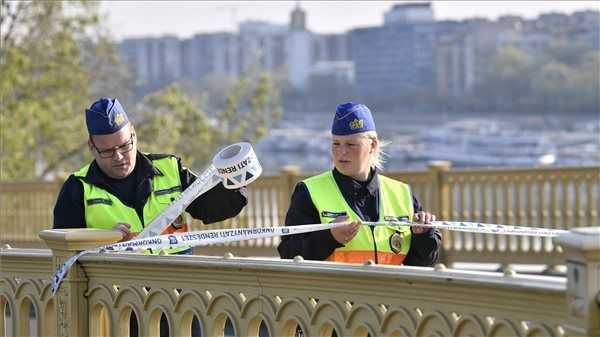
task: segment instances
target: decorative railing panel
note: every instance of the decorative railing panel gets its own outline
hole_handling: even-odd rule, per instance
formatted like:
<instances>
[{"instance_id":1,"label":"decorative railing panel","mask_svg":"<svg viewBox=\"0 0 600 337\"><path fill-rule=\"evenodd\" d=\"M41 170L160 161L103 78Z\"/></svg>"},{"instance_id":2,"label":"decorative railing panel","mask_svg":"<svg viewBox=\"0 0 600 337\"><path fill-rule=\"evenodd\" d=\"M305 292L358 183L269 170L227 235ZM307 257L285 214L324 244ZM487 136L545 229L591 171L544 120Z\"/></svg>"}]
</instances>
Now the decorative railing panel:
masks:
<instances>
[{"instance_id":1,"label":"decorative railing panel","mask_svg":"<svg viewBox=\"0 0 600 337\"><path fill-rule=\"evenodd\" d=\"M514 224L552 228L569 229L584 226L600 226L598 211L600 204L600 168L588 168L536 169L488 170L484 171L468 170L453 170L444 175L442 185L448 185L449 193L442 197L448 204L440 213L443 219L447 219L504 224ZM512 263L524 259L528 262L558 264L562 259L560 247L553 245L550 238L524 237L480 234L460 232L446 232L444 236L444 248L450 260ZM538 259L532 262L532 257Z\"/></svg>"},{"instance_id":2,"label":"decorative railing panel","mask_svg":"<svg viewBox=\"0 0 600 337\"><path fill-rule=\"evenodd\" d=\"M434 270L430 268L388 268L376 266L348 266L314 262L268 261L259 259L202 257L172 257L156 258L140 256L96 256L82 259L89 280L88 299L90 308L107 308L113 334L126 330L129 320L118 319L132 310L145 330L140 333L152 335L160 324L160 315L165 314L174 335L185 336L190 334L191 323L195 316L200 323L203 336L223 335L228 319L236 336L257 336L261 325L266 326L270 336L293 336L290 325L299 325L307 336L331 336L332 329L340 336L387 336L391 335L428 336L439 330L441 336L467 336L469 331L478 331L477 336L503 336L506 329L518 327L511 335L526 336L534 329L539 329L540 336L560 336L564 320L565 279L557 277L506 276L500 273L468 273L450 270ZM177 279L166 285L163 275L177 275ZM95 310L98 316L89 318L98 321L100 310Z\"/></svg>"},{"instance_id":3,"label":"decorative railing panel","mask_svg":"<svg viewBox=\"0 0 600 337\"><path fill-rule=\"evenodd\" d=\"M5 336L55 336L57 332L56 327L56 312L55 299L51 296L50 285L50 276L53 271L51 250L31 249L0 249L0 335Z\"/></svg>"}]
</instances>

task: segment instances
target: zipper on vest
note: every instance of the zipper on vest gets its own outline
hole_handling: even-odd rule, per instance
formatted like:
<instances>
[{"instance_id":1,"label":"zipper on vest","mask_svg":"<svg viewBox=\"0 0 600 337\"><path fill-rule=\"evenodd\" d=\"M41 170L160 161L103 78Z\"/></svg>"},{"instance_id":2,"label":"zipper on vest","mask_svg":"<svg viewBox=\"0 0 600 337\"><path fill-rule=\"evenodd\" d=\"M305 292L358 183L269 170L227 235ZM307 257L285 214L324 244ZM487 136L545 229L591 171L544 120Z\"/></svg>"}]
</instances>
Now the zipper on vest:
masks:
<instances>
[{"instance_id":1,"label":"zipper on vest","mask_svg":"<svg viewBox=\"0 0 600 337\"><path fill-rule=\"evenodd\" d=\"M369 226L369 227L371 230L371 232L373 240L374 248L375 264L378 264L377 244L375 238L374 232L375 228L375 226Z\"/></svg>"}]
</instances>

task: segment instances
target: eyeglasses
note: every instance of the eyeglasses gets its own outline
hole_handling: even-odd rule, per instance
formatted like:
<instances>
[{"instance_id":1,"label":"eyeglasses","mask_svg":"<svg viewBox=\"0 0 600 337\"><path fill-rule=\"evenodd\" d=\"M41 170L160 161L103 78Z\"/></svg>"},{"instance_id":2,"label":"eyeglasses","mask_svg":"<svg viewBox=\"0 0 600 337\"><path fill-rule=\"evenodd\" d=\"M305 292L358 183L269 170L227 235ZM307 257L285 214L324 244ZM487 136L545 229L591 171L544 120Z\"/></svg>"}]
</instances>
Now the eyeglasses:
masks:
<instances>
[{"instance_id":1,"label":"eyeglasses","mask_svg":"<svg viewBox=\"0 0 600 337\"><path fill-rule=\"evenodd\" d=\"M134 138L135 134L132 133L130 139L125 143L121 145L115 147L111 149L102 150L98 149L98 148L93 141L93 140L90 136L90 140L94 148L97 152L101 158L105 158L105 159L113 157L117 151L121 154L123 154L127 153L133 149Z\"/></svg>"}]
</instances>

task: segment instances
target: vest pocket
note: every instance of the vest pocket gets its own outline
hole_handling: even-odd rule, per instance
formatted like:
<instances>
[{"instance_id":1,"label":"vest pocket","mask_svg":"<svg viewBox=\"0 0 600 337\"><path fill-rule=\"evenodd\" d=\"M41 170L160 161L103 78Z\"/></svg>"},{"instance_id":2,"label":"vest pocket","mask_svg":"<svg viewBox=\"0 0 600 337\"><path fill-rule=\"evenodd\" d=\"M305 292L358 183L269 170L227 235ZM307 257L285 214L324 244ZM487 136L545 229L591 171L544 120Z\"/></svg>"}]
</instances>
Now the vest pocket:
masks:
<instances>
[{"instance_id":1,"label":"vest pocket","mask_svg":"<svg viewBox=\"0 0 600 337\"><path fill-rule=\"evenodd\" d=\"M156 197L160 196L177 192L181 191L181 186L178 185L173 187L164 189L156 190L153 192Z\"/></svg>"},{"instance_id":2,"label":"vest pocket","mask_svg":"<svg viewBox=\"0 0 600 337\"><path fill-rule=\"evenodd\" d=\"M153 192L154 195L156 199L159 203L165 204L169 204L173 201L175 200L178 195L177 193L181 191L181 186L174 186L174 187L163 189L157 190Z\"/></svg>"},{"instance_id":3,"label":"vest pocket","mask_svg":"<svg viewBox=\"0 0 600 337\"><path fill-rule=\"evenodd\" d=\"M156 196L155 198L158 203L163 204L169 204L173 202L176 199L176 195L162 195L160 196Z\"/></svg>"}]
</instances>

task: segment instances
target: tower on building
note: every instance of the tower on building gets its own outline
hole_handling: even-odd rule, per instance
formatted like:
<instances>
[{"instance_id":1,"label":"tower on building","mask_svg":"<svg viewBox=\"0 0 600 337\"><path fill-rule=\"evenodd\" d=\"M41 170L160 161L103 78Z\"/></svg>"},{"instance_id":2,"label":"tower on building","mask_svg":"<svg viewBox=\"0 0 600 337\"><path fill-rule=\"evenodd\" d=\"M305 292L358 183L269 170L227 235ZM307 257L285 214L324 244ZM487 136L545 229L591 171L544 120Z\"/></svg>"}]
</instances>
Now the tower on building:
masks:
<instances>
[{"instance_id":1,"label":"tower on building","mask_svg":"<svg viewBox=\"0 0 600 337\"><path fill-rule=\"evenodd\" d=\"M288 80L292 87L301 90L305 90L312 62L311 56L312 54L312 35L306 28L306 16L305 11L301 9L298 2L291 14L289 30L287 42Z\"/></svg>"},{"instance_id":2,"label":"tower on building","mask_svg":"<svg viewBox=\"0 0 600 337\"><path fill-rule=\"evenodd\" d=\"M294 9L291 13L290 27L290 31L305 31L306 29L306 15L305 11L300 8L299 1L296 2L296 6Z\"/></svg>"}]
</instances>

